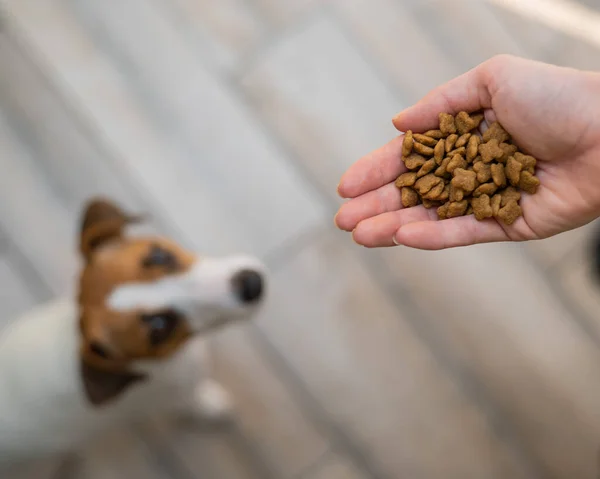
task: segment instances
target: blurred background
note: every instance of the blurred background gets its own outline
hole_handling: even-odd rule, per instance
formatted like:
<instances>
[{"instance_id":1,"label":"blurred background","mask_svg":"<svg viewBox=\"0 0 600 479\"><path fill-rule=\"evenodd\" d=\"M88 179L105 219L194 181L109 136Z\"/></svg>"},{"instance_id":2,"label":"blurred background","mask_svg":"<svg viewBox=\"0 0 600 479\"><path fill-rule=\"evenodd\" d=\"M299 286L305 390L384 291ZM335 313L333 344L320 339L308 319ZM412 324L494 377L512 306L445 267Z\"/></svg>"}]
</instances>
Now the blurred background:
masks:
<instances>
[{"instance_id":1,"label":"blurred background","mask_svg":"<svg viewBox=\"0 0 600 479\"><path fill-rule=\"evenodd\" d=\"M95 194L107 195L132 210L151 214L150 229L174 236L185 244L211 254L247 251L265 258L274 275L268 306L254 324L233 327L214 338L217 376L235 395L239 417L231 427L215 430L158 418L98 440L73 457L35 463L19 479L417 479L596 478L600 471L600 293L591 271L595 224L536 244L489 245L431 253L403 249L371 251L356 246L347 235L335 231L331 218L339 205L335 187L341 175L356 159L395 137L390 118L434 87L498 53L510 53L583 69L600 70L600 1L313 0L5 0L0 21L0 309L4 323L34 305L74 291L78 217L82 203Z\"/></svg>"}]
</instances>

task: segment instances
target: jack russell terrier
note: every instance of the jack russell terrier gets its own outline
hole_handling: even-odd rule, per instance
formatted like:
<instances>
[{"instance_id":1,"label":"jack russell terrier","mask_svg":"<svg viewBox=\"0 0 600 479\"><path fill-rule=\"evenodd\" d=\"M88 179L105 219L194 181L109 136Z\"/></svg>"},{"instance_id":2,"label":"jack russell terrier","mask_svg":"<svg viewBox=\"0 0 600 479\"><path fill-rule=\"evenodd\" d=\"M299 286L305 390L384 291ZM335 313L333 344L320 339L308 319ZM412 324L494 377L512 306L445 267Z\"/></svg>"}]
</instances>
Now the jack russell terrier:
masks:
<instances>
[{"instance_id":1,"label":"jack russell terrier","mask_svg":"<svg viewBox=\"0 0 600 479\"><path fill-rule=\"evenodd\" d=\"M159 237L133 237L125 235L125 228L141 219L127 214L110 202L99 198L88 202L82 219L80 245L83 262L77 298L43 306L12 322L0 332L0 467L45 456L68 453L98 433L129 420L164 414L190 413L212 419L229 418L231 403L228 393L212 378L207 355L205 335L233 320L252 317L264 297L266 271L258 259L246 256L212 258L196 255L170 240Z\"/></svg>"}]
</instances>

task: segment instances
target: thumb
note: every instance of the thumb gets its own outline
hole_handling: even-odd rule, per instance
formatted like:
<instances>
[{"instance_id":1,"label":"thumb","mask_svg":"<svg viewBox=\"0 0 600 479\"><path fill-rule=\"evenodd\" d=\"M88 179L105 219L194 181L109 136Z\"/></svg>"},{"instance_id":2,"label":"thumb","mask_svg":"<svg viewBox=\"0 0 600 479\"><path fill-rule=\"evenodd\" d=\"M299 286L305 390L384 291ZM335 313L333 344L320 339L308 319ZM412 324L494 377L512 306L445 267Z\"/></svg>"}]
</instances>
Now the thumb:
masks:
<instances>
[{"instance_id":1,"label":"thumb","mask_svg":"<svg viewBox=\"0 0 600 479\"><path fill-rule=\"evenodd\" d=\"M491 108L491 95L489 91L489 76L486 72L486 64L484 63L456 78L434 89L417 103L401 112L392 120L395 128L402 132L412 130L421 132L437 128L439 124L439 113L447 113L455 115L461 111L473 112L478 110Z\"/></svg>"}]
</instances>

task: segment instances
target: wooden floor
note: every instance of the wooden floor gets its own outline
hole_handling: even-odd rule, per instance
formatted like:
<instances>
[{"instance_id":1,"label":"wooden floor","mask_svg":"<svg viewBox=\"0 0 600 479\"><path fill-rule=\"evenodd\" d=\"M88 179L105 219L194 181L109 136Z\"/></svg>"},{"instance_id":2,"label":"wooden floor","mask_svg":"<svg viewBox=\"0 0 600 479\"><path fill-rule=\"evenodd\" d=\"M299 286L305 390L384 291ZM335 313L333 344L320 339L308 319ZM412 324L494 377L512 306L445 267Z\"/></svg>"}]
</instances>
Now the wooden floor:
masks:
<instances>
[{"instance_id":1,"label":"wooden floor","mask_svg":"<svg viewBox=\"0 0 600 479\"><path fill-rule=\"evenodd\" d=\"M74 290L76 219L83 201L95 193L109 195L132 209L150 212L155 228L203 251L220 254L242 250L264 256L275 276L268 306L257 322L222 333L214 343L219 378L236 394L240 419L230 429L209 430L186 424L155 422L104 438L70 461L33 464L22 479L576 479L595 479L600 472L600 289L591 282L587 247L593 226L529 245L490 245L432 253L403 249L372 251L360 248L333 227L332 217L339 203L334 190L342 172L356 159L395 136L390 117L434 87L495 54L507 52L581 68L600 70L600 50L480 1L438 0L7 0L0 21L0 304L5 320L35 304ZM600 9L600 1L586 0L588 7Z\"/></svg>"}]
</instances>

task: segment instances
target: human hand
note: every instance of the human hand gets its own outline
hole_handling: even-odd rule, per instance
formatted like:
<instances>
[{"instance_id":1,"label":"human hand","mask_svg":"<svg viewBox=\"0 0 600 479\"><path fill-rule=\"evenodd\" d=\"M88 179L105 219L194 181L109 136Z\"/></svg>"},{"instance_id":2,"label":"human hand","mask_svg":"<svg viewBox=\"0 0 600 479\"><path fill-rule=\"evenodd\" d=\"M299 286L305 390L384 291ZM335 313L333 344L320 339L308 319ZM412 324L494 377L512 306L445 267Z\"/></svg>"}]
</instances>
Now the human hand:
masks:
<instances>
[{"instance_id":1,"label":"human hand","mask_svg":"<svg viewBox=\"0 0 600 479\"><path fill-rule=\"evenodd\" d=\"M398 130L419 132L438 127L438 113L484 110L486 125L498 120L520 148L538 160L536 176L542 181L535 196L523 193L521 201L523 216L509 227L493 218L478 222L472 215L438 221L435 209L425 209L422 205L403 209L399 191L394 182L406 169L401 159L403 134L358 161L344 174L338 187L339 196L350 200L339 209L335 222L340 229L351 231L356 242L367 247L383 247L398 244L416 248L434 250L480 243L542 239L586 224L600 216L600 73L585 72L554 66L501 54L432 91L418 103L400 113L392 122Z\"/></svg>"}]
</instances>

